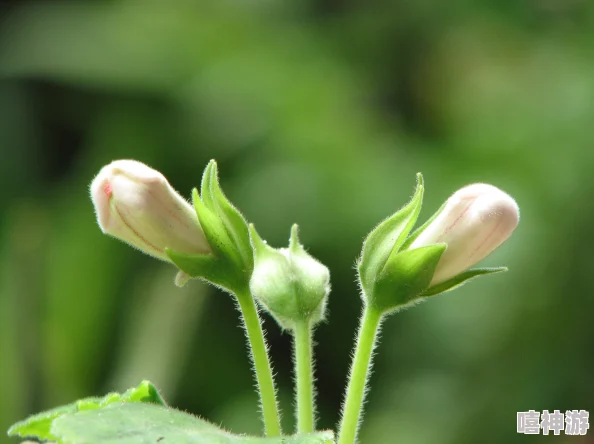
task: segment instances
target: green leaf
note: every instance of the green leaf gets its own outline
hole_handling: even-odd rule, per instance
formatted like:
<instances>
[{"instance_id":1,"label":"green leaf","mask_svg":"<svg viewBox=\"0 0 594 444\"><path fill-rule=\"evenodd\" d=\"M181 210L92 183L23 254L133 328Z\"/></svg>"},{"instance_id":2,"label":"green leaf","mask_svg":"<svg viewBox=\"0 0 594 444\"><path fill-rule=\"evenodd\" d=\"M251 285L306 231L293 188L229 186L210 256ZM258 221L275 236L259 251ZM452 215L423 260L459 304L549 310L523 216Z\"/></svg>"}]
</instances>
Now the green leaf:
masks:
<instances>
[{"instance_id":1,"label":"green leaf","mask_svg":"<svg viewBox=\"0 0 594 444\"><path fill-rule=\"evenodd\" d=\"M375 281L390 257L397 254L417 219L419 213L421 208L424 188L422 175L418 172L417 177L417 183L415 192L410 202L397 212L379 224L367 237L364 242L359 267L360 279L364 289L368 291L372 288Z\"/></svg>"},{"instance_id":2,"label":"green leaf","mask_svg":"<svg viewBox=\"0 0 594 444\"><path fill-rule=\"evenodd\" d=\"M373 290L368 296L368 302L384 312L388 312L407 304L421 295L426 290L430 283L440 258L448 246L442 243L405 251L391 257L386 264L381 274L374 285Z\"/></svg>"},{"instance_id":3,"label":"green leaf","mask_svg":"<svg viewBox=\"0 0 594 444\"><path fill-rule=\"evenodd\" d=\"M128 389L121 397L121 401L129 402L133 402L152 403L161 405L165 406L166 403L158 391L158 389L149 381L145 380L140 383L139 387Z\"/></svg>"},{"instance_id":4,"label":"green leaf","mask_svg":"<svg viewBox=\"0 0 594 444\"><path fill-rule=\"evenodd\" d=\"M424 297L433 296L445 292L450 291L462 285L471 279L480 276L508 271L507 267L499 267L495 268L480 268L468 270L442 283L433 286L424 291L421 296Z\"/></svg>"},{"instance_id":5,"label":"green leaf","mask_svg":"<svg viewBox=\"0 0 594 444\"><path fill-rule=\"evenodd\" d=\"M124 394L110 393L103 397L91 397L82 399L70 404L52 409L32 416L13 425L8 431L8 436L31 437L35 437L41 440L55 440L56 438L50 430L53 421L62 416L68 414L72 414L81 411L85 411L101 409L111 404L118 403L150 403L154 404L165 405L164 401L159 394L155 386L148 381L142 381L138 387L129 389Z\"/></svg>"},{"instance_id":6,"label":"green leaf","mask_svg":"<svg viewBox=\"0 0 594 444\"><path fill-rule=\"evenodd\" d=\"M208 444L333 444L333 435L331 431L299 436L278 438L263 438L233 435L208 422L186 413L165 407L147 404L128 404L115 404L101 410L85 411L64 415L53 423L52 432L58 439L60 444L100 443L105 444L136 444L141 443Z\"/></svg>"},{"instance_id":7,"label":"green leaf","mask_svg":"<svg viewBox=\"0 0 594 444\"><path fill-rule=\"evenodd\" d=\"M44 440L51 440L57 438L50 433L50 428L53 420L65 414L72 413L78 411L78 402L64 406L61 406L32 416L11 426L8 431L8 436L29 437L35 437Z\"/></svg>"}]
</instances>

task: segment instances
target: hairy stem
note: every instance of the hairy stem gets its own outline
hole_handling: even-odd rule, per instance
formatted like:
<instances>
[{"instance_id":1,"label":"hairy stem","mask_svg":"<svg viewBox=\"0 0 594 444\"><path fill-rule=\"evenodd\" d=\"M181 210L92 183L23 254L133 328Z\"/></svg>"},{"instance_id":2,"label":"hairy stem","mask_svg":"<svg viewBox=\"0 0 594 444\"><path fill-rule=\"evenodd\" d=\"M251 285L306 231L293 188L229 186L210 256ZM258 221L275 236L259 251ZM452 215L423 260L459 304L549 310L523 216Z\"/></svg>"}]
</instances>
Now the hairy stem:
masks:
<instances>
[{"instance_id":1,"label":"hairy stem","mask_svg":"<svg viewBox=\"0 0 594 444\"><path fill-rule=\"evenodd\" d=\"M382 316L382 312L377 309L369 306L364 309L360 322L356 348L349 375L349 381L342 413L342 418L339 430L338 444L351 444L355 443L362 413L367 381L372 363L372 356L375 343Z\"/></svg>"},{"instance_id":2,"label":"hairy stem","mask_svg":"<svg viewBox=\"0 0 594 444\"><path fill-rule=\"evenodd\" d=\"M280 417L278 407L274 382L266 345L260 319L256 307L255 302L248 290L247 291L236 295L242 313L247 336L251 349L251 356L254 366L259 392L266 437L275 437L281 435Z\"/></svg>"},{"instance_id":3,"label":"hairy stem","mask_svg":"<svg viewBox=\"0 0 594 444\"><path fill-rule=\"evenodd\" d=\"M310 433L314 431L314 411L313 366L312 339L312 329L308 321L297 322L294 334L295 368L297 391L297 415L298 433Z\"/></svg>"}]
</instances>

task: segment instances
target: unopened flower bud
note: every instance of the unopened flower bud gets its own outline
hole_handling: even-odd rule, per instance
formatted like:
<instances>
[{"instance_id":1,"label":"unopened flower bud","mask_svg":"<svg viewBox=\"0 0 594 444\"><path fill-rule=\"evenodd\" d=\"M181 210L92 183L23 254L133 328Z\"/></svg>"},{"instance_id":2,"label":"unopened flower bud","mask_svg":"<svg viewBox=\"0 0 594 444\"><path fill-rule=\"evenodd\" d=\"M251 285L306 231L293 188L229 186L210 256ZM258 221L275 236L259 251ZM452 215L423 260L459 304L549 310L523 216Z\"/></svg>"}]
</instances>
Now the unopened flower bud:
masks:
<instances>
[{"instance_id":1,"label":"unopened flower bud","mask_svg":"<svg viewBox=\"0 0 594 444\"><path fill-rule=\"evenodd\" d=\"M309 255L300 244L297 235L297 225L293 225L291 233L289 248L274 249L266 244L251 225L250 232L254 253L254 269L250 283L250 289L255 297L277 321L283 328L294 329L296 321L307 321L314 324L323 319L327 298L330 290L329 269Z\"/></svg>"},{"instance_id":2,"label":"unopened flower bud","mask_svg":"<svg viewBox=\"0 0 594 444\"><path fill-rule=\"evenodd\" d=\"M429 286L439 284L467 270L479 262L509 238L519 221L519 209L514 199L504 192L491 185L478 183L466 186L453 194L446 202L444 206L411 244L409 250L439 243L445 243L448 247L439 260L435 272Z\"/></svg>"},{"instance_id":3,"label":"unopened flower bud","mask_svg":"<svg viewBox=\"0 0 594 444\"><path fill-rule=\"evenodd\" d=\"M140 162L132 160L117 160L102 168L90 187L92 200L94 205L99 226L103 232L119 239L154 257L171 262L165 251L166 248L189 254L208 254L211 250L199 222L194 208L177 193L162 174Z\"/></svg>"}]
</instances>

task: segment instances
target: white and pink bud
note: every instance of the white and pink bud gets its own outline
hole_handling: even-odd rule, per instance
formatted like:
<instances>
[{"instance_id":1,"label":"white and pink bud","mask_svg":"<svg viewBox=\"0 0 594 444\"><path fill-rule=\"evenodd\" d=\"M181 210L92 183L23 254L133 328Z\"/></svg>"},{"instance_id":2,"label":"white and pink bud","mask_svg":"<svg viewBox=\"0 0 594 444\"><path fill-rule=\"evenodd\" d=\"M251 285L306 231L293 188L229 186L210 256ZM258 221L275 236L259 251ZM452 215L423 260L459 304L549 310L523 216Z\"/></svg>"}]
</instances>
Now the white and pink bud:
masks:
<instances>
[{"instance_id":1,"label":"white and pink bud","mask_svg":"<svg viewBox=\"0 0 594 444\"><path fill-rule=\"evenodd\" d=\"M91 184L90 190L99 226L103 232L121 240L140 250L161 260L170 261L165 252L165 248L188 254L205 254L211 251L195 211L193 207L176 192L161 173L140 162L132 160L117 160L102 168Z\"/></svg>"},{"instance_id":2,"label":"white and pink bud","mask_svg":"<svg viewBox=\"0 0 594 444\"><path fill-rule=\"evenodd\" d=\"M437 215L412 243L409 248L413 249L439 243L447 243L447 249L440 258L431 282L430 286L439 284L467 270L482 260L509 238L519 221L519 209L514 199L504 192L491 185L478 183L466 186L453 194L446 202L444 206Z\"/></svg>"}]
</instances>

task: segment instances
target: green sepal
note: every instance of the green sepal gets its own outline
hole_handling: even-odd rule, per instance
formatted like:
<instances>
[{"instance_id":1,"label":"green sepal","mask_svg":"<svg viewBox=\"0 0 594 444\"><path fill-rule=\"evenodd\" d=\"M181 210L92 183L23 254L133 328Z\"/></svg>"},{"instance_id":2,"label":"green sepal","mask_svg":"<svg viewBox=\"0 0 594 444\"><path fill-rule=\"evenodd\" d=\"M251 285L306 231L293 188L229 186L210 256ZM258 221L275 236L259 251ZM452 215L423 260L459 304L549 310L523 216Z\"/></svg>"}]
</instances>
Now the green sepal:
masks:
<instances>
[{"instance_id":1,"label":"green sepal","mask_svg":"<svg viewBox=\"0 0 594 444\"><path fill-rule=\"evenodd\" d=\"M371 292L366 294L367 303L377 308L385 313L393 311L420 297L429 286L440 258L447 248L446 244L442 243L405 251L390 257L376 281Z\"/></svg>"},{"instance_id":2,"label":"green sepal","mask_svg":"<svg viewBox=\"0 0 594 444\"><path fill-rule=\"evenodd\" d=\"M218 214L222 221L241 258L243 265L246 269L251 271L253 267L253 257L248 230L248 224L246 220L236 207L230 202L224 194L220 186L218 176L218 168L215 161L211 159L211 178L210 182L212 198L218 211Z\"/></svg>"},{"instance_id":3,"label":"green sepal","mask_svg":"<svg viewBox=\"0 0 594 444\"><path fill-rule=\"evenodd\" d=\"M212 210L206 206L204 197L199 194L197 189L193 189L192 195L193 197L193 204L195 209L201 226L204 232L206 238L215 256L228 256L229 251L233 249L230 239L222 221L218 215Z\"/></svg>"},{"instance_id":4,"label":"green sepal","mask_svg":"<svg viewBox=\"0 0 594 444\"><path fill-rule=\"evenodd\" d=\"M408 249L421 233L430 225L445 208L448 202L445 202L426 222L412 232L409 236L405 241L401 247L402 251Z\"/></svg>"},{"instance_id":5,"label":"green sepal","mask_svg":"<svg viewBox=\"0 0 594 444\"><path fill-rule=\"evenodd\" d=\"M442 283L433 286L424 291L421 296L426 297L432 296L452 290L462 285L468 281L476 277L507 271L507 267L497 267L495 268L483 268L471 269L459 274L456 276Z\"/></svg>"},{"instance_id":6,"label":"green sepal","mask_svg":"<svg viewBox=\"0 0 594 444\"><path fill-rule=\"evenodd\" d=\"M212 251L211 255L187 255L169 250L166 252L172 261L185 273L191 277L198 277L224 288L236 294L248 287L250 278L253 268L253 255L248 232L247 222L238 210L231 204L222 191L219 185L217 163L212 159L205 169L202 179L200 193L195 188L192 193L194 207L204 233Z\"/></svg>"},{"instance_id":7,"label":"green sepal","mask_svg":"<svg viewBox=\"0 0 594 444\"><path fill-rule=\"evenodd\" d=\"M215 205L212 196L211 190L212 170L215 163L214 159L208 163L203 173L200 190L201 190L200 195L201 194L204 205L210 210L216 213Z\"/></svg>"},{"instance_id":8,"label":"green sepal","mask_svg":"<svg viewBox=\"0 0 594 444\"><path fill-rule=\"evenodd\" d=\"M255 228L254 224L250 223L249 226L249 234L254 256L255 260L264 259L268 257L273 257L277 256L284 257L278 250L268 245L266 241L263 240Z\"/></svg>"},{"instance_id":9,"label":"green sepal","mask_svg":"<svg viewBox=\"0 0 594 444\"><path fill-rule=\"evenodd\" d=\"M413 196L408 204L374 228L364 241L361 257L358 266L359 272L359 276L362 286L365 291L370 291L373 287L375 281L390 257L397 255L416 221L418 217L422 204L423 194L424 188L422 175L418 172L416 188Z\"/></svg>"},{"instance_id":10,"label":"green sepal","mask_svg":"<svg viewBox=\"0 0 594 444\"><path fill-rule=\"evenodd\" d=\"M254 287L252 282L250 282L251 292L262 308L269 313L283 330L293 330L295 321L291 318L298 312L297 302L293 295L295 285L282 277L291 275L289 263L284 255L277 249L270 247L261 237L256 230L253 224L249 224L249 230L254 256L255 267L262 263L267 263L268 267L272 267L275 271L271 273L271 278L267 279L267 286L271 289L265 293L271 292L281 296L269 298L264 295ZM255 268L252 280L258 275L259 269Z\"/></svg>"},{"instance_id":11,"label":"green sepal","mask_svg":"<svg viewBox=\"0 0 594 444\"><path fill-rule=\"evenodd\" d=\"M222 288L228 291L235 292L241 289L242 276L237 275L233 267L225 266L224 259L216 257L212 254L204 255L190 255L165 248L165 252L171 260L176 266L190 277L202 279Z\"/></svg>"},{"instance_id":12,"label":"green sepal","mask_svg":"<svg viewBox=\"0 0 594 444\"><path fill-rule=\"evenodd\" d=\"M40 440L55 440L58 438L52 434L51 429L54 420L64 415L84 411L101 409L109 405L117 403L150 403L165 406L165 402L154 385L148 381L143 381L137 387L129 389L122 394L116 393L110 393L102 397L91 397L78 400L73 403L55 408L32 416L11 426L8 432L8 436L16 436L24 438L36 438Z\"/></svg>"},{"instance_id":13,"label":"green sepal","mask_svg":"<svg viewBox=\"0 0 594 444\"><path fill-rule=\"evenodd\" d=\"M317 274L313 274L299 267L294 267L295 278L299 282L308 283L300 289L302 305L301 310L302 320L307 319L310 325L314 325L324 320L325 318L327 304L330 291L330 277L328 268L324 266L307 252L299 240L299 228L297 224L292 224L288 250L293 259L293 262L313 261L319 264L325 269L325 273ZM316 292L313 290L317 288L318 290L317 296L313 296Z\"/></svg>"},{"instance_id":14,"label":"green sepal","mask_svg":"<svg viewBox=\"0 0 594 444\"><path fill-rule=\"evenodd\" d=\"M297 224L292 224L289 242L289 250L294 254L307 254L307 253L303 246L300 242L299 237L299 228Z\"/></svg>"}]
</instances>

